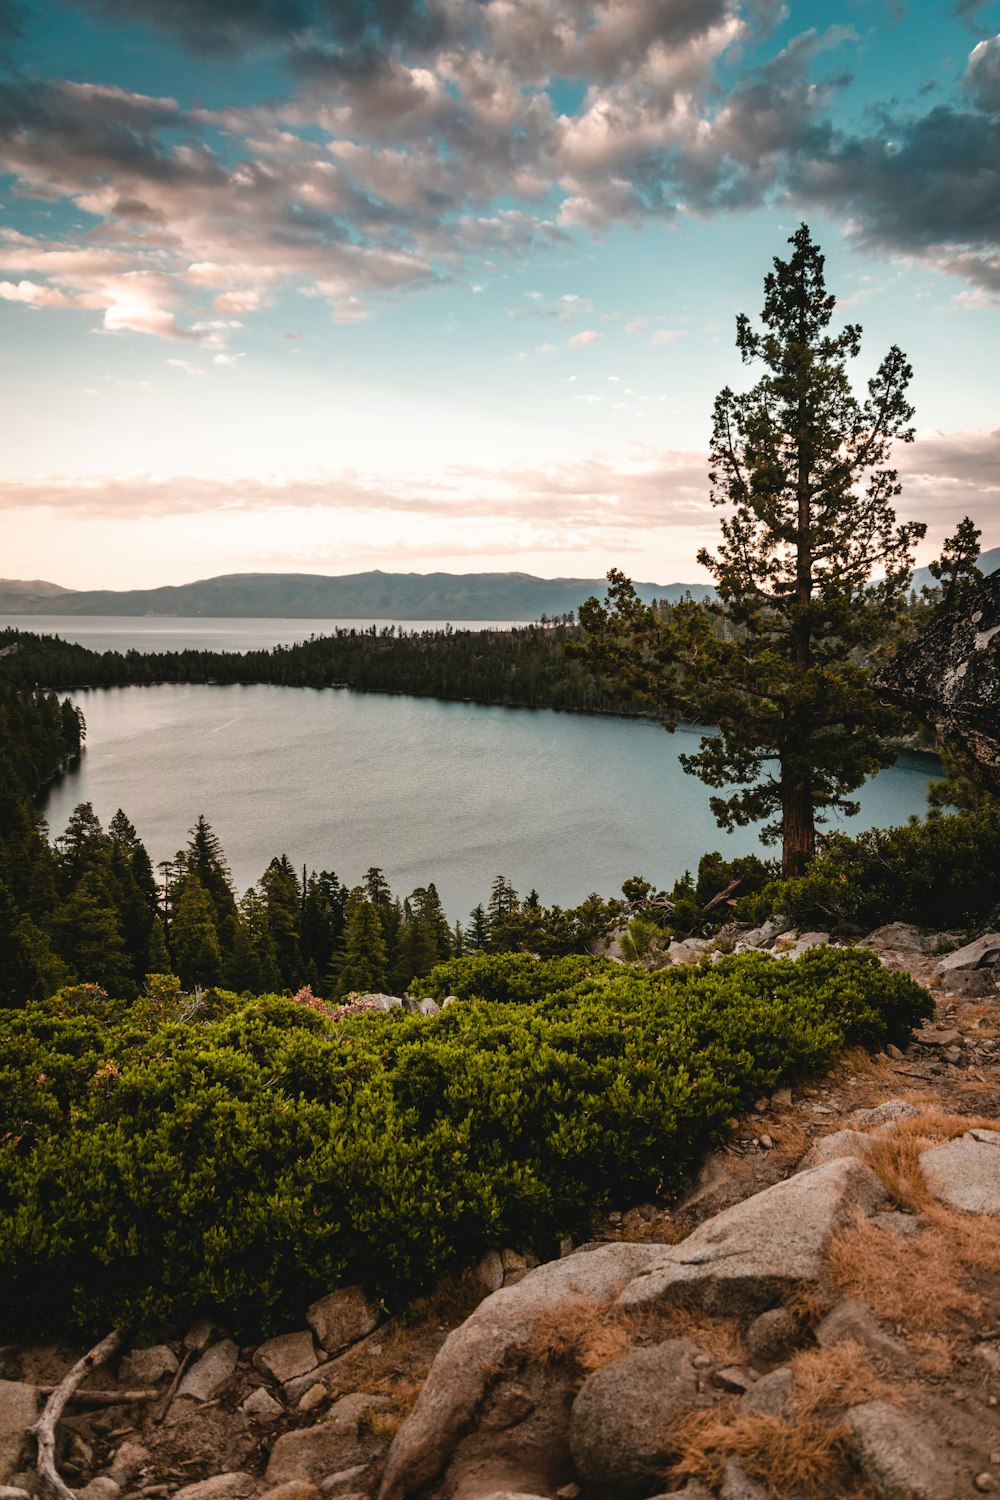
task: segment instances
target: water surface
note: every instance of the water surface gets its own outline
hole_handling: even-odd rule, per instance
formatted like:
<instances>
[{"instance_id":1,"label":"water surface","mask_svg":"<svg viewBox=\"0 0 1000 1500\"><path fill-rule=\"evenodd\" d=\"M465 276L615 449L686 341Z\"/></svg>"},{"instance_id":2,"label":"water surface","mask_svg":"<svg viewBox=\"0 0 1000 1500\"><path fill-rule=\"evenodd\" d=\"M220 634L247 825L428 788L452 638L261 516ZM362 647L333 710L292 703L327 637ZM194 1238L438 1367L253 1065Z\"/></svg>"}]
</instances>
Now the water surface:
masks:
<instances>
[{"instance_id":1,"label":"water surface","mask_svg":"<svg viewBox=\"0 0 1000 1500\"><path fill-rule=\"evenodd\" d=\"M631 874L668 886L710 848L732 855L760 851L753 828L725 835L716 826L708 807L709 790L679 768L677 753L696 748L699 731L682 729L672 736L651 723L385 695L269 686L164 685L73 691L89 726L83 763L52 790L45 809L54 835L61 833L75 804L90 800L105 824L120 806L134 822L155 863L175 854L200 813L219 833L240 891L257 880L273 854L286 853L297 867L333 869L348 884L358 883L370 865L381 865L397 895L434 880L453 920L486 899L493 876L503 872L523 896L534 886L544 903L575 904L594 891L611 896ZM898 823L926 808L926 780L938 770L930 757L906 756L862 789L860 817L835 825L855 830Z\"/></svg>"}]
</instances>

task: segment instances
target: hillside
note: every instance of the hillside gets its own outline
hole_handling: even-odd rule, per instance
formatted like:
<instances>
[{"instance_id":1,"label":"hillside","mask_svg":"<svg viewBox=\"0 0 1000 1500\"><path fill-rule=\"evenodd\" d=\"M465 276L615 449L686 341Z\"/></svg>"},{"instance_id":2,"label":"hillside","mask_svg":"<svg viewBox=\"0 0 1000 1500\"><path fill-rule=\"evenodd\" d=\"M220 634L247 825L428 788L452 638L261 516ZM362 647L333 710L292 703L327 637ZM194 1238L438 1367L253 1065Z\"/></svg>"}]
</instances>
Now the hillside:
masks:
<instances>
[{"instance_id":1,"label":"hillside","mask_svg":"<svg viewBox=\"0 0 1000 1500\"><path fill-rule=\"evenodd\" d=\"M70 591L39 582L0 582L0 613L79 615L232 617L377 618L439 620L534 620L575 610L588 596L605 592L604 579L546 578L521 573L433 574L398 574L375 571L338 577L307 574L228 574L183 585L144 590ZM711 593L707 585L639 583L635 586L643 600L664 599L675 601L688 592Z\"/></svg>"}]
</instances>

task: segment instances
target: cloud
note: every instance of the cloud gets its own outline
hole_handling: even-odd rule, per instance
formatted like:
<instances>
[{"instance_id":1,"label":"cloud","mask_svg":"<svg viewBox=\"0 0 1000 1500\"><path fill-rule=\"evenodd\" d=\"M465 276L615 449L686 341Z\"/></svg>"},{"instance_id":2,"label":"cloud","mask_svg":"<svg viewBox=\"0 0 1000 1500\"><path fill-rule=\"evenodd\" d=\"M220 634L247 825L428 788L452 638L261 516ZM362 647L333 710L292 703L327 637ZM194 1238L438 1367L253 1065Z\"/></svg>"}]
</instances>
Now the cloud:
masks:
<instances>
[{"instance_id":1,"label":"cloud","mask_svg":"<svg viewBox=\"0 0 1000 1500\"><path fill-rule=\"evenodd\" d=\"M581 331L568 340L568 347L586 347L602 340L602 335L598 332L591 329Z\"/></svg>"},{"instance_id":2,"label":"cloud","mask_svg":"<svg viewBox=\"0 0 1000 1500\"><path fill-rule=\"evenodd\" d=\"M666 329L660 329L653 333L650 343L652 347L656 347L670 345L687 336L686 330Z\"/></svg>"}]
</instances>

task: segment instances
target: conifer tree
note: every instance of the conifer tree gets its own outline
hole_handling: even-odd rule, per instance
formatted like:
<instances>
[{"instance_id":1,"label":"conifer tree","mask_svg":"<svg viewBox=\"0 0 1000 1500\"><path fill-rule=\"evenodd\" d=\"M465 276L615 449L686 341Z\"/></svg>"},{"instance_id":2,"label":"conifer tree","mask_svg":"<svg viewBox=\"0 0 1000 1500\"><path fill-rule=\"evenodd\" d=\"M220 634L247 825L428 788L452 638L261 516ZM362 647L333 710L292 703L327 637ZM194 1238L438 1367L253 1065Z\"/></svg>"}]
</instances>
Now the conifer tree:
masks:
<instances>
[{"instance_id":1,"label":"conifer tree","mask_svg":"<svg viewBox=\"0 0 1000 1500\"><path fill-rule=\"evenodd\" d=\"M222 955L216 922L216 915L211 896L196 874L190 872L185 878L171 926L170 944L175 970L185 989L215 984L221 979Z\"/></svg>"},{"instance_id":2,"label":"conifer tree","mask_svg":"<svg viewBox=\"0 0 1000 1500\"><path fill-rule=\"evenodd\" d=\"M363 887L356 887L350 894L347 904L343 951L331 976L338 994L343 995L353 991L362 993L382 991L387 982L388 958L378 911Z\"/></svg>"},{"instance_id":3,"label":"conifer tree","mask_svg":"<svg viewBox=\"0 0 1000 1500\"><path fill-rule=\"evenodd\" d=\"M588 600L579 613L589 636L591 658L618 682L644 695L670 730L682 719L717 725L695 754L680 756L684 768L728 795L711 797L713 813L725 829L773 818L761 833L765 842L781 838L783 875L799 874L814 849L816 824L826 809L857 810L849 795L871 774L895 759L888 737L901 726L900 714L880 702L870 678L891 636L911 577L911 548L926 528L918 524L897 525L892 503L901 488L890 458L893 441L911 442L910 367L899 348L889 349L861 400L851 390L846 361L859 355L861 327L850 324L834 335L828 331L837 299L826 291L823 257L803 224L789 241L794 251L766 277L761 331L744 314L737 318L737 344L744 362L762 361L764 376L744 395L725 388L715 402L711 447L710 500L727 509L718 550L698 555L717 581L716 602L682 601L666 620L640 602L627 577L611 572L608 608Z\"/></svg>"}]
</instances>

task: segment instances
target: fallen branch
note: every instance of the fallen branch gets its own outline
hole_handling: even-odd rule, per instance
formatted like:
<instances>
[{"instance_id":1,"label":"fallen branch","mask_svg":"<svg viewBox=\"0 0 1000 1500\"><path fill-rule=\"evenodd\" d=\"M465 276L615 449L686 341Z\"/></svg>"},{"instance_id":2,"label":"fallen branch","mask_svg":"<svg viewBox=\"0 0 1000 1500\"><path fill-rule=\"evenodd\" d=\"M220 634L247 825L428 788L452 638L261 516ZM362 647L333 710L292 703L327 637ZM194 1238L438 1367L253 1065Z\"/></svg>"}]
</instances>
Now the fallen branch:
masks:
<instances>
[{"instance_id":1,"label":"fallen branch","mask_svg":"<svg viewBox=\"0 0 1000 1500\"><path fill-rule=\"evenodd\" d=\"M41 1480L58 1500L76 1500L75 1494L60 1477L55 1464L55 1437L56 1427L63 1410L81 1382L91 1371L107 1362L120 1349L125 1337L125 1330L120 1328L110 1333L76 1363L49 1396L41 1415L30 1430L36 1439L38 1448L37 1471Z\"/></svg>"},{"instance_id":2,"label":"fallen branch","mask_svg":"<svg viewBox=\"0 0 1000 1500\"><path fill-rule=\"evenodd\" d=\"M160 1394L156 1388L145 1388L122 1391L101 1390L95 1389L75 1391L68 1399L67 1404L102 1406L114 1406L153 1401ZM43 1385L36 1387L40 1394L47 1396L54 1394L58 1387Z\"/></svg>"}]
</instances>

